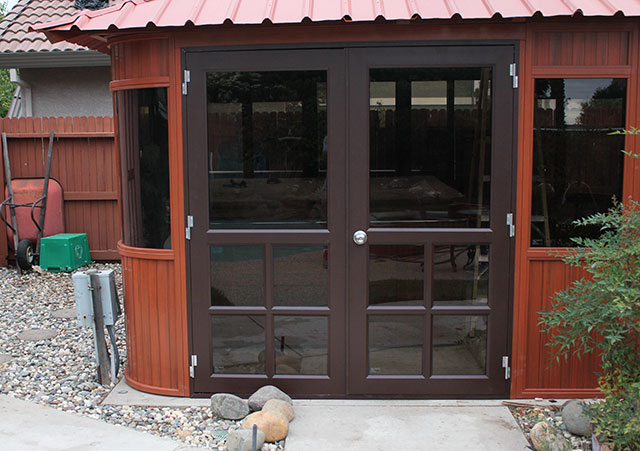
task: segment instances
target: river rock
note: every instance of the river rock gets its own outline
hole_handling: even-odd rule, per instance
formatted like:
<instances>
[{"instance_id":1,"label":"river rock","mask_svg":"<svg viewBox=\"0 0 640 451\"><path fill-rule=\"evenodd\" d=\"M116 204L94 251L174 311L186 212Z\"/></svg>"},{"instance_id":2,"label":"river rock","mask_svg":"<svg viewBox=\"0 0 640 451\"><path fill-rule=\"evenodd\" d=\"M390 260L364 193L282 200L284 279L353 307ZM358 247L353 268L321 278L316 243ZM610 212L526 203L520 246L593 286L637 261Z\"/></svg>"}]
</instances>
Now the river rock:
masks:
<instances>
[{"instance_id":1,"label":"river rock","mask_svg":"<svg viewBox=\"0 0 640 451\"><path fill-rule=\"evenodd\" d=\"M295 418L294 410L292 405L285 401L278 399L271 399L266 402L262 409L264 411L272 411L277 412L281 414L290 422Z\"/></svg>"},{"instance_id":2,"label":"river rock","mask_svg":"<svg viewBox=\"0 0 640 451\"><path fill-rule=\"evenodd\" d=\"M253 432L252 429L240 429L236 430L233 430L229 432L226 442L227 450L230 451L254 451L252 439ZM262 430L258 429L257 434L256 450L260 450L266 439L265 433Z\"/></svg>"},{"instance_id":3,"label":"river rock","mask_svg":"<svg viewBox=\"0 0 640 451\"><path fill-rule=\"evenodd\" d=\"M213 394L211 398L211 408L214 415L221 418L231 420L237 420L246 417L249 413L249 407L247 401L232 394L224 393Z\"/></svg>"},{"instance_id":4,"label":"river rock","mask_svg":"<svg viewBox=\"0 0 640 451\"><path fill-rule=\"evenodd\" d=\"M56 310L52 312L52 316L56 318L67 319L71 319L76 318L76 309L74 308L68 308L64 309Z\"/></svg>"},{"instance_id":5,"label":"river rock","mask_svg":"<svg viewBox=\"0 0 640 451\"><path fill-rule=\"evenodd\" d=\"M571 451L572 449L570 442L562 436L561 432L547 422L545 421L541 421L532 428L530 432L530 438L534 448L538 451Z\"/></svg>"},{"instance_id":6,"label":"river rock","mask_svg":"<svg viewBox=\"0 0 640 451\"><path fill-rule=\"evenodd\" d=\"M254 424L257 425L258 429L265 433L265 442L274 442L282 440L287 436L289 428L289 424L285 416L277 412L266 410L268 411L263 411L255 412L247 416L241 423L241 428L244 429L251 430Z\"/></svg>"},{"instance_id":7,"label":"river rock","mask_svg":"<svg viewBox=\"0 0 640 451\"><path fill-rule=\"evenodd\" d=\"M54 329L44 329L32 328L30 329L26 329L19 333L18 336L19 339L27 341L35 341L46 340L51 339L57 336L58 331Z\"/></svg>"},{"instance_id":8,"label":"river rock","mask_svg":"<svg viewBox=\"0 0 640 451\"><path fill-rule=\"evenodd\" d=\"M253 411L260 411L264 407L265 403L271 399L279 399L288 403L292 404L291 398L285 393L276 387L271 385L267 385L262 387L259 389L249 397L248 402L249 408Z\"/></svg>"},{"instance_id":9,"label":"river rock","mask_svg":"<svg viewBox=\"0 0 640 451\"><path fill-rule=\"evenodd\" d=\"M567 430L573 434L583 436L591 434L591 423L589 417L586 415L584 402L577 400L569 400L564 405L562 409L562 419L567 428Z\"/></svg>"}]
</instances>

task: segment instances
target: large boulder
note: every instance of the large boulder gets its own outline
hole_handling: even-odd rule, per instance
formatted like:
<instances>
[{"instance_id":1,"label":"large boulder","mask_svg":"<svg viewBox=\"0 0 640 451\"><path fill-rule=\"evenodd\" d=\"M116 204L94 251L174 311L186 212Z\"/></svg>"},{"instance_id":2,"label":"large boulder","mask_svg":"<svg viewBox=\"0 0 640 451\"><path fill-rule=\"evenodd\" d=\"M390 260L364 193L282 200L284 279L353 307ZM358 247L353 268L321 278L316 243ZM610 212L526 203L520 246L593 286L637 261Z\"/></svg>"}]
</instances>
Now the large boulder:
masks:
<instances>
[{"instance_id":1,"label":"large boulder","mask_svg":"<svg viewBox=\"0 0 640 451\"><path fill-rule=\"evenodd\" d=\"M229 432L226 442L227 450L230 451L254 451L252 437L253 433L252 429L240 429L236 430L233 430ZM260 450L265 441L266 436L264 432L258 429L257 434L257 440L255 449Z\"/></svg>"},{"instance_id":2,"label":"large boulder","mask_svg":"<svg viewBox=\"0 0 640 451\"><path fill-rule=\"evenodd\" d=\"M290 422L295 418L294 410L292 405L285 401L278 399L271 399L266 402L262 409L264 411L272 411L277 412L281 414Z\"/></svg>"},{"instance_id":3,"label":"large boulder","mask_svg":"<svg viewBox=\"0 0 640 451\"><path fill-rule=\"evenodd\" d=\"M534 448L538 451L571 451L572 449L570 442L563 437L560 431L546 421L541 421L534 426L530 432L530 438Z\"/></svg>"},{"instance_id":4,"label":"large boulder","mask_svg":"<svg viewBox=\"0 0 640 451\"><path fill-rule=\"evenodd\" d=\"M585 436L591 434L591 423L590 418L586 415L584 402L577 400L569 400L564 405L561 412L563 422L569 432L576 435Z\"/></svg>"},{"instance_id":5,"label":"large boulder","mask_svg":"<svg viewBox=\"0 0 640 451\"><path fill-rule=\"evenodd\" d=\"M280 413L272 411L259 411L249 415L241 422L241 428L251 430L254 424L257 425L258 429L265 433L265 442L274 442L282 440L287 436L289 428L289 424L286 418Z\"/></svg>"},{"instance_id":6,"label":"large boulder","mask_svg":"<svg viewBox=\"0 0 640 451\"><path fill-rule=\"evenodd\" d=\"M271 385L267 385L262 387L250 396L248 400L249 408L253 411L258 411L262 409L268 400L272 399L278 399L286 402L292 404L291 398L285 393L276 387Z\"/></svg>"},{"instance_id":7,"label":"large boulder","mask_svg":"<svg viewBox=\"0 0 640 451\"><path fill-rule=\"evenodd\" d=\"M213 394L211 398L211 408L214 415L221 418L231 420L238 420L246 417L249 413L249 409L248 402L232 394L224 393Z\"/></svg>"}]
</instances>

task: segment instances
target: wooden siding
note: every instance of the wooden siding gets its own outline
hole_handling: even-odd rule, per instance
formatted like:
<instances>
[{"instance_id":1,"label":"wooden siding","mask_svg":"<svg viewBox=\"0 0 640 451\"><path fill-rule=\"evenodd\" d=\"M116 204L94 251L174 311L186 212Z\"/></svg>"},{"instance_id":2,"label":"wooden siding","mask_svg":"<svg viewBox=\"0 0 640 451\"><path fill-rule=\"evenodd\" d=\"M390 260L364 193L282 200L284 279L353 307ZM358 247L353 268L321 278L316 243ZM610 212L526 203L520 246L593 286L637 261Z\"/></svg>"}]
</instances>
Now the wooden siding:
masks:
<instances>
[{"instance_id":1,"label":"wooden siding","mask_svg":"<svg viewBox=\"0 0 640 451\"><path fill-rule=\"evenodd\" d=\"M119 243L118 248L122 257L122 268L124 288L124 305L126 316L128 363L125 373L126 380L132 387L159 394L175 396L188 396L188 385L183 376L185 364L181 350L187 338L187 332L178 319L183 316L177 297L175 273L174 254L172 250L153 250L132 248Z\"/></svg>"},{"instance_id":2,"label":"wooden siding","mask_svg":"<svg viewBox=\"0 0 640 451\"><path fill-rule=\"evenodd\" d=\"M628 93L626 126L638 125L638 82L639 62L638 27L620 22L616 25L594 24L591 31L585 31L585 27L568 24L561 26L528 25L527 37L521 44L518 178L516 265L514 300L514 314L512 354L513 359L511 396L515 398L528 397L560 397L564 398L598 396L596 373L599 369L598 358L587 356L580 359L573 357L549 367L550 359L545 335L539 332L539 311L549 307L552 295L585 274L581 270L564 265L557 257L550 256L547 248L530 248L531 192L532 181L533 139L534 84L535 78L626 78ZM640 166L636 159L625 159L623 198L633 197L637 199L639 194ZM637 137L628 137L625 148L638 151Z\"/></svg>"},{"instance_id":3,"label":"wooden siding","mask_svg":"<svg viewBox=\"0 0 640 451\"><path fill-rule=\"evenodd\" d=\"M169 82L169 61L170 55L168 39L148 36L130 42L112 44L112 79L111 90L161 86L167 86ZM136 64L131 64L132 60Z\"/></svg>"},{"instance_id":4,"label":"wooden siding","mask_svg":"<svg viewBox=\"0 0 640 451\"><path fill-rule=\"evenodd\" d=\"M554 293L567 287L571 282L584 276L585 272L578 268L567 267L563 262L551 259L531 259L529 265L529 276L530 282L527 295L529 300L526 320L526 324L519 326L525 328L527 339L527 371L513 376L523 378L525 387L560 390L583 390L586 395L593 395L593 389L597 384L597 378L594 371L598 366L598 360L593 356L586 356L579 359L572 357L565 361L561 360L560 364L551 364L550 353L550 348L545 345L547 337L541 333L538 324L540 317L539 312L551 307L551 299Z\"/></svg>"},{"instance_id":5,"label":"wooden siding","mask_svg":"<svg viewBox=\"0 0 640 451\"><path fill-rule=\"evenodd\" d=\"M7 132L12 178L43 177L49 132L54 130L55 136L52 158L51 176L60 182L64 190L64 223L66 232L82 232L87 233L92 259L97 260L118 260L118 255L116 246L121 234L121 226L118 205L118 179L115 154L113 121L111 117L35 117L37 118L0 119L0 132ZM0 264L5 264L8 253L6 238L0 239ZM0 183L4 185L4 169L0 161ZM6 237L6 227L2 224L0 228L0 235Z\"/></svg>"},{"instance_id":6,"label":"wooden siding","mask_svg":"<svg viewBox=\"0 0 640 451\"><path fill-rule=\"evenodd\" d=\"M608 30L604 31L589 31L585 32L567 31L543 31L534 33L534 66L621 66L629 64L629 43L630 33L626 31L617 31Z\"/></svg>"}]
</instances>

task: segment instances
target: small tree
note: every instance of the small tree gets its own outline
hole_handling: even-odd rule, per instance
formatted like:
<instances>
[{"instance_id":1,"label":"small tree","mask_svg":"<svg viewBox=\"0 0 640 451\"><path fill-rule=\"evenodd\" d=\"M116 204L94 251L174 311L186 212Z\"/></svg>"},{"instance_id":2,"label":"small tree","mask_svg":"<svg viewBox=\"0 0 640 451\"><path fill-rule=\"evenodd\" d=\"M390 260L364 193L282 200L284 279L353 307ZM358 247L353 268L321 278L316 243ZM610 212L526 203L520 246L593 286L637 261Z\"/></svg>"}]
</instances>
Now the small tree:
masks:
<instances>
[{"instance_id":1,"label":"small tree","mask_svg":"<svg viewBox=\"0 0 640 451\"><path fill-rule=\"evenodd\" d=\"M578 356L597 351L602 359L602 372L599 378L599 386L605 397L603 402L594 404L589 410L594 424L594 433L615 445L615 450L640 450L640 203L631 200L625 205L614 200L614 205L609 211L593 215L575 222L579 226L598 226L602 232L598 239L578 238L571 239L579 246L562 256L563 261L571 266L584 268L591 276L574 282L568 288L554 295L551 309L541 312L540 324L543 331L549 334L548 346L553 348L552 356L556 361L574 354ZM614 133L640 134L639 128Z\"/></svg>"}]
</instances>

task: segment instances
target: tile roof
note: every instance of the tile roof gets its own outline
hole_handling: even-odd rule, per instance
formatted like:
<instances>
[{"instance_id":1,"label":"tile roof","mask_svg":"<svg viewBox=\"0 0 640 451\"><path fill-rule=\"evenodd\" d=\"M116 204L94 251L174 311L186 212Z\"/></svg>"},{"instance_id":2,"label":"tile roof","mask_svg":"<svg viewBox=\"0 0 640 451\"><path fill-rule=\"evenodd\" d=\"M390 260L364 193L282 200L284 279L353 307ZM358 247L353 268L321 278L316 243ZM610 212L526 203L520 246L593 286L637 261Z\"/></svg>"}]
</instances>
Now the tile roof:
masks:
<instances>
[{"instance_id":1,"label":"tile roof","mask_svg":"<svg viewBox=\"0 0 640 451\"><path fill-rule=\"evenodd\" d=\"M52 52L67 52L81 50L89 50L84 47L66 42L51 43L44 34L28 30L35 24L53 21L57 21L75 14L79 11L74 6L74 0L19 0L17 4L11 9L0 23L0 54L23 52L45 53Z\"/></svg>"}]
</instances>

